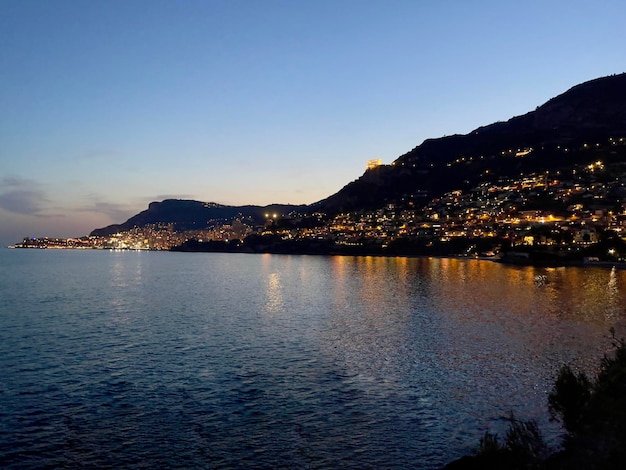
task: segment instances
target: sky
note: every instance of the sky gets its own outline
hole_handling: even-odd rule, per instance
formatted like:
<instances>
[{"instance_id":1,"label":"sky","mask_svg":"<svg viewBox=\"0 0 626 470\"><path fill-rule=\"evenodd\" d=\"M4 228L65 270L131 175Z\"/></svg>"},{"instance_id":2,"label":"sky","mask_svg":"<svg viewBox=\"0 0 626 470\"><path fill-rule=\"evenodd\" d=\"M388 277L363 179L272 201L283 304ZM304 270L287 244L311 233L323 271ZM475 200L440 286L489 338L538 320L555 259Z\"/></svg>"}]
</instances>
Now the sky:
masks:
<instances>
[{"instance_id":1,"label":"sky","mask_svg":"<svg viewBox=\"0 0 626 470\"><path fill-rule=\"evenodd\" d=\"M309 204L329 196L362 175L369 158L390 163L428 138L467 133L478 127L526 113L580 82L626 71L626 3L621 0L498 0L201 0L0 0L0 246L15 243L27 236L75 237L85 235L95 228L125 221L153 202L175 197L233 205L282 203Z\"/></svg>"}]
</instances>

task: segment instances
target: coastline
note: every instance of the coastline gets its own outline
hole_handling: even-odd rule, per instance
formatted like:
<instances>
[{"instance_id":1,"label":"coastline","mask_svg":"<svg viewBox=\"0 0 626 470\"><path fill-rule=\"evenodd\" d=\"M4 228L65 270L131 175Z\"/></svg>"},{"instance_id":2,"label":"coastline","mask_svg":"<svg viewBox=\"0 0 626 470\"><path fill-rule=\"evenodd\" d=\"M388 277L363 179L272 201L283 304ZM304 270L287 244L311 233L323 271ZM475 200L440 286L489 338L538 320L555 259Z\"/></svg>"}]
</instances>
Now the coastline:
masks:
<instances>
[{"instance_id":1,"label":"coastline","mask_svg":"<svg viewBox=\"0 0 626 470\"><path fill-rule=\"evenodd\" d=\"M388 251L383 248L374 250L358 249L361 247L345 247L348 249L306 250L278 249L255 250L247 249L222 250L218 249L191 249L180 247L174 247L168 251L196 253L201 252L216 252L262 254L279 254L335 256L359 256L382 257L425 258L441 258L488 261L513 266L527 266L540 268L576 267L581 268L594 267L626 270L626 262L602 260L592 261L581 259L559 260L552 258L535 257L523 259L504 256L473 256L448 253L415 253L399 251Z\"/></svg>"},{"instance_id":2,"label":"coastline","mask_svg":"<svg viewBox=\"0 0 626 470\"><path fill-rule=\"evenodd\" d=\"M502 256L473 256L453 254L433 253L388 252L384 249L364 250L357 247L345 247L348 249L308 249L303 250L287 249L260 249L256 250L240 247L218 247L221 249L212 249L205 247L194 249L179 246L166 250L97 248L69 247L25 247L17 245L2 246L1 249L12 250L44 250L113 251L117 252L124 251L146 251L169 252L200 253L231 253L254 254L296 255L317 256L354 256L395 258L393 257L408 258L433 258L471 260L488 261L513 266L526 266L540 268L579 267L580 268L612 268L626 270L626 262L601 260L596 261L578 260L557 260L539 257L532 259L517 258Z\"/></svg>"}]
</instances>

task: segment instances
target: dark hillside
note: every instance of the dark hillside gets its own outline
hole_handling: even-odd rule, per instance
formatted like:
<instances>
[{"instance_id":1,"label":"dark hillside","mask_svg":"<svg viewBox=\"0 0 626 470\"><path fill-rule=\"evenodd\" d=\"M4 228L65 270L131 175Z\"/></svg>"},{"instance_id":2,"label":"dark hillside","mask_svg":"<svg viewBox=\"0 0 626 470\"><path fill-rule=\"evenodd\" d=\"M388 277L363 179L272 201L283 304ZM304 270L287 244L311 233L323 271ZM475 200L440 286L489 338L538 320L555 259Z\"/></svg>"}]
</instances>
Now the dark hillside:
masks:
<instances>
[{"instance_id":1,"label":"dark hillside","mask_svg":"<svg viewBox=\"0 0 626 470\"><path fill-rule=\"evenodd\" d=\"M537 172L550 170L585 162L594 157L594 152L602 150L604 156L609 146L614 158L626 161L623 147L613 147L611 139L626 137L626 73L590 81L574 87L527 114L479 128L466 135L457 135L427 140L389 165L370 170L335 194L315 204L317 208L332 213L376 207L389 203L404 205L421 197L436 197L444 192L474 186L477 182L505 176L513 176L523 172Z\"/></svg>"},{"instance_id":2,"label":"dark hillside","mask_svg":"<svg viewBox=\"0 0 626 470\"><path fill-rule=\"evenodd\" d=\"M250 220L255 223L262 223L267 213L287 213L302 207L276 204L267 206L229 206L212 203L204 203L199 201L170 199L160 202L150 202L148 209L132 217L122 224L117 224L93 230L91 236L108 236L115 233L129 230L136 226L141 227L152 224L174 224L175 230L180 231L201 229L218 222L225 222L237 217Z\"/></svg>"},{"instance_id":3,"label":"dark hillside","mask_svg":"<svg viewBox=\"0 0 626 470\"><path fill-rule=\"evenodd\" d=\"M262 224L266 213L312 212L320 211L332 216L337 213L381 208L391 203L400 208L419 208L446 192L458 189L467 189L503 178L555 170L570 172L574 166L600 160L606 163L626 163L626 73L589 81L574 87L527 114L478 128L468 134L426 140L420 145L398 158L390 165L384 165L368 171L333 195L309 206L270 205L265 207L255 206L229 206L185 200L169 200L151 203L148 209L132 217L123 223L94 230L91 234L103 236L151 224L173 224L176 231L201 229L219 222L227 222L236 217Z\"/></svg>"}]
</instances>

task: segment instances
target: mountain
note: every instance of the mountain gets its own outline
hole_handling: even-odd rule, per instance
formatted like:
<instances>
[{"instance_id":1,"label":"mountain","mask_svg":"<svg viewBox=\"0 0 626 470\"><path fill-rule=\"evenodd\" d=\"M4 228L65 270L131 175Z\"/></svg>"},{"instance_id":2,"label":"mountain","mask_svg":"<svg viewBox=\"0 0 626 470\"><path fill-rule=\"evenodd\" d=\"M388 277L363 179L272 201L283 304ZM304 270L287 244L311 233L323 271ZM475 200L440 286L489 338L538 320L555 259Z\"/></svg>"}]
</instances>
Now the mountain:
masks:
<instances>
[{"instance_id":1,"label":"mountain","mask_svg":"<svg viewBox=\"0 0 626 470\"><path fill-rule=\"evenodd\" d=\"M312 205L317 209L331 214L340 212L374 208L393 203L401 206L437 197L445 192L475 186L478 182L501 177L514 176L524 172L538 172L558 169L565 166L588 162L594 151L601 148L606 154L606 148L611 145L610 138L626 137L626 74L619 74L590 81L576 86L524 115L476 129L468 134L427 140L393 162L365 172L360 178L348 184L337 193ZM609 150L617 158L626 161L623 146Z\"/></svg>"},{"instance_id":2,"label":"mountain","mask_svg":"<svg viewBox=\"0 0 626 470\"><path fill-rule=\"evenodd\" d=\"M400 208L421 207L433 199L455 189L469 189L481 183L526 174L565 169L571 170L574 165L587 164L597 158L607 161L626 163L626 74L619 74L590 81L576 86L524 115L478 128L467 134L428 139L390 164L368 170L359 178L329 197L308 206L275 205L265 206L230 206L186 200L169 200L151 203L147 209L123 223L94 230L91 235L105 236L137 226L172 222L177 230L188 230L204 228L218 221L228 221L235 217L247 218L256 223L262 223L267 213L311 212L318 211L331 215L341 212L379 208L391 203Z\"/></svg>"},{"instance_id":3,"label":"mountain","mask_svg":"<svg viewBox=\"0 0 626 470\"><path fill-rule=\"evenodd\" d=\"M255 223L262 223L267 214L280 213L286 213L305 208L305 206L284 205L276 204L265 206L248 205L244 206L232 206L188 200L167 199L161 202L150 202L148 209L132 217L122 224L117 224L93 230L90 235L95 236L108 236L118 232L128 231L136 226L140 227L152 224L173 224L177 231L200 229L212 225L216 222L226 222L236 218L247 219Z\"/></svg>"}]
</instances>

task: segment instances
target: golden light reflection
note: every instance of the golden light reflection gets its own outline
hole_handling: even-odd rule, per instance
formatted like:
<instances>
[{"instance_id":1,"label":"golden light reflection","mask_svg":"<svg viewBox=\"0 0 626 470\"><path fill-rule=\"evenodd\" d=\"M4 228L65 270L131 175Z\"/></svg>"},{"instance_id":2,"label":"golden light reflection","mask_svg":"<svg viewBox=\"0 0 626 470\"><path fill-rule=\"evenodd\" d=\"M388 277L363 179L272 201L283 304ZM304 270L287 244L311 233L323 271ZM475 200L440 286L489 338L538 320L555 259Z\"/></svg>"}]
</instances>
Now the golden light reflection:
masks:
<instances>
[{"instance_id":1,"label":"golden light reflection","mask_svg":"<svg viewBox=\"0 0 626 470\"><path fill-rule=\"evenodd\" d=\"M551 375L566 360L574 359L583 367L594 367L605 350L603 340L613 326L621 336L626 335L626 271L596 268L546 268L514 266L473 259L364 257L308 257L264 255L260 258L263 277L257 287L263 294L261 309L268 317L268 327L289 330L291 324L307 324L300 337L288 337L298 344L312 343L320 354L318 360L329 361L357 387L366 387L375 382L377 392L398 390L399 384L420 381L423 374L440 374L441 392L461 402L478 393L491 398L494 379L506 394L552 382ZM530 372L523 370L507 375L508 366L529 367ZM541 363L546 375L538 376L534 367ZM476 380L482 373L489 381ZM474 390L479 382L484 386L483 390Z\"/></svg>"},{"instance_id":2,"label":"golden light reflection","mask_svg":"<svg viewBox=\"0 0 626 470\"><path fill-rule=\"evenodd\" d=\"M409 291L412 285L409 278L414 271L412 267L415 261L404 258L376 257L371 256L361 257L338 256L332 258L332 286L335 305L340 308L350 305L352 298L363 302L367 312L373 315L378 315L402 311L398 303L406 303L409 299ZM390 284L393 288L389 289Z\"/></svg>"},{"instance_id":3,"label":"golden light reflection","mask_svg":"<svg viewBox=\"0 0 626 470\"><path fill-rule=\"evenodd\" d=\"M269 274L267 282L267 300L265 306L265 311L272 314L279 313L283 310L284 303L283 300L283 287L281 283L280 276L278 273L274 272Z\"/></svg>"},{"instance_id":4,"label":"golden light reflection","mask_svg":"<svg viewBox=\"0 0 626 470\"><path fill-rule=\"evenodd\" d=\"M409 258L337 257L332 260L332 296L336 310L359 308L359 317L347 319L338 314L334 326L341 334L341 343L346 355L356 350L369 355L374 363L382 357L393 357L406 347L407 329L417 321L431 328L441 328L442 332L461 329L475 336L476 341L489 343L487 331L497 332L497 341L508 340L528 345L534 354L540 355L552 350L560 342L570 343L577 341L561 325L584 324L596 338L603 338L611 326L626 333L626 289L626 271L595 268L546 268L513 266L479 260L445 258L413 259ZM388 363L380 363L378 367L386 367Z\"/></svg>"},{"instance_id":5,"label":"golden light reflection","mask_svg":"<svg viewBox=\"0 0 626 470\"><path fill-rule=\"evenodd\" d=\"M461 319L466 311L469 320L479 312L490 311L495 308L505 310L506 314L523 315L538 314L559 318L602 321L607 310L616 307L616 301L622 302L626 301L625 293L611 287L624 280L626 272L595 268L558 268L518 267L476 260L440 259L432 259L429 265L429 275L435 282L430 283L431 295L438 299L438 304L443 310ZM607 299L616 299L609 303Z\"/></svg>"},{"instance_id":6,"label":"golden light reflection","mask_svg":"<svg viewBox=\"0 0 626 470\"><path fill-rule=\"evenodd\" d=\"M129 252L120 251L112 254L110 269L109 285L108 289L109 293L109 303L116 315L114 318L116 322L123 323L127 321L131 313L131 304L140 300L143 283L143 259L140 252L128 251Z\"/></svg>"},{"instance_id":7,"label":"golden light reflection","mask_svg":"<svg viewBox=\"0 0 626 470\"><path fill-rule=\"evenodd\" d=\"M401 359L407 356L411 347L412 328L410 324L414 318L416 305L423 296L416 293L422 283L421 276L415 267L419 260L403 258L371 257L333 257L332 262L331 281L329 285L332 291L333 311L330 318L329 336L326 343L332 346L328 353L351 373L358 373L361 380L377 380L378 376L390 380L402 381L408 372L407 362Z\"/></svg>"},{"instance_id":8,"label":"golden light reflection","mask_svg":"<svg viewBox=\"0 0 626 470\"><path fill-rule=\"evenodd\" d=\"M409 297L415 296L417 288L422 289L422 294L437 304L439 310L458 319L470 321L486 312L501 311L502 315L539 315L556 319L603 322L609 312L624 313L622 306L626 306L626 270L584 267L550 268L506 265L488 261L450 258L431 258L333 257L332 262L332 293L335 304L338 308L350 304L351 298L364 299L365 308L373 314L389 312L411 303Z\"/></svg>"}]
</instances>

